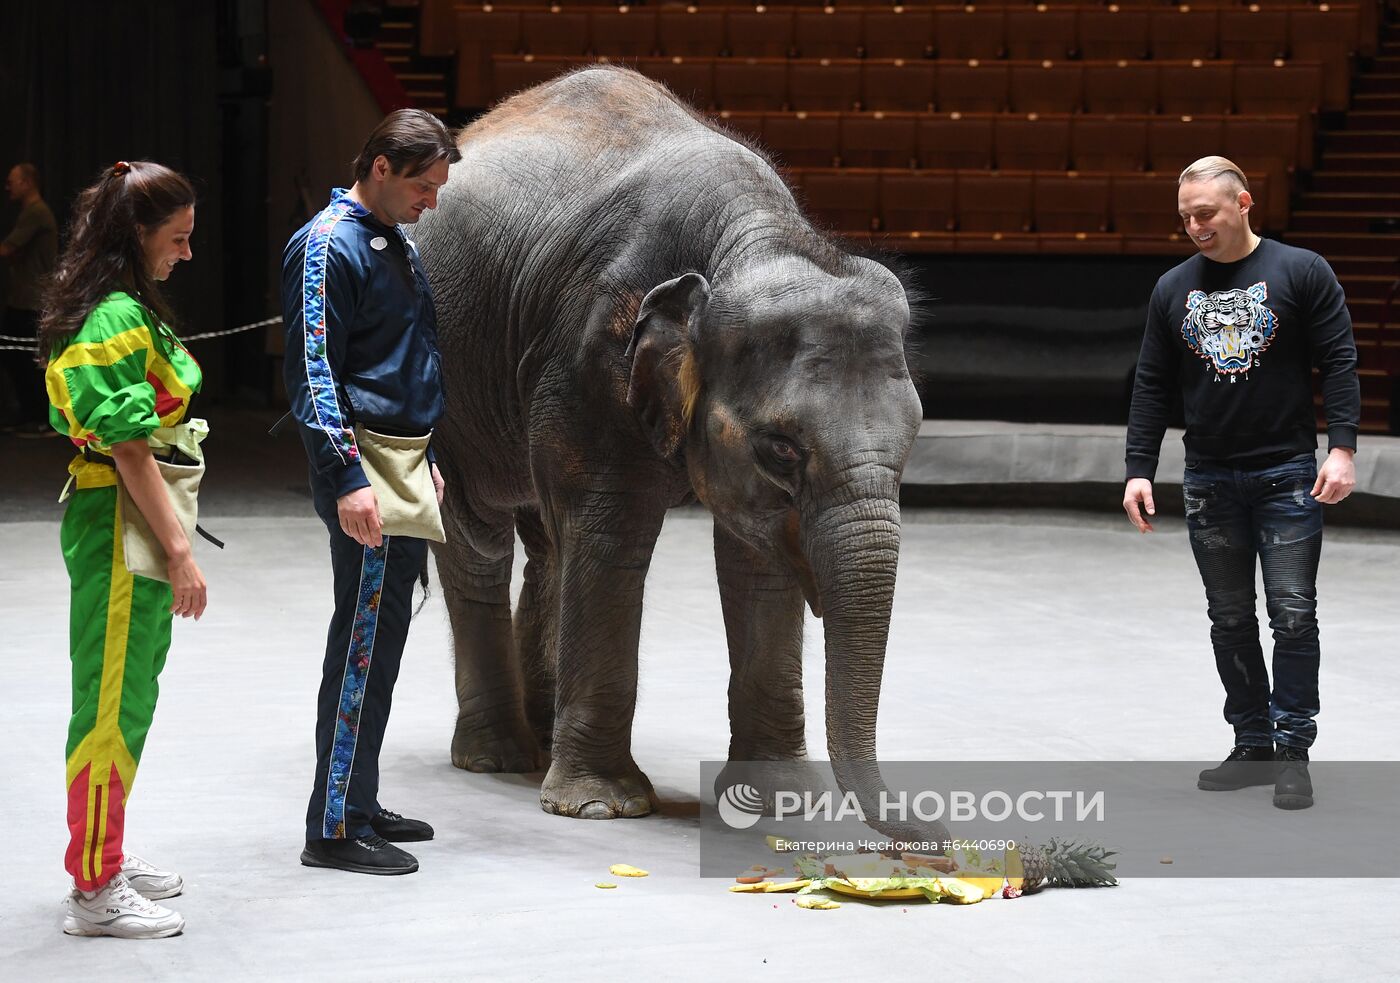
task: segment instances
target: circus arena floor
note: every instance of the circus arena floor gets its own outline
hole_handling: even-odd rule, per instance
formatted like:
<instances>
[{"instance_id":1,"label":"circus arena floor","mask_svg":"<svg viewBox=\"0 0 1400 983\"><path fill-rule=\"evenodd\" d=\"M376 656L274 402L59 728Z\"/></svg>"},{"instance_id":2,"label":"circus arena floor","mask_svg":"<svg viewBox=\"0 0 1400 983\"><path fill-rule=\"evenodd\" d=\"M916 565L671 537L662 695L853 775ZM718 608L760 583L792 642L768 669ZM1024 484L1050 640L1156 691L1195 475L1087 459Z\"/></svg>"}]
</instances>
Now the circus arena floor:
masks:
<instances>
[{"instance_id":1,"label":"circus arena floor","mask_svg":"<svg viewBox=\"0 0 1400 983\"><path fill-rule=\"evenodd\" d=\"M659 813L635 821L581 822L544 814L538 804L539 775L477 775L454 769L447 754L455 713L447 615L435 589L412 628L381 763L383 804L435 824L437 839L416 846L420 873L381 879L299 866L303 815L311 774L315 695L331 598L324 530L312 513L297 441L243 437L212 445L203 521L229 548L200 550L211 602L200 623L179 623L127 823L128 848L185 876L185 894L170 902L188 921L182 937L152 942L68 938L60 933L64 845L63 751L68 712L67 583L58 547L58 492L67 455L57 440L0 439L13 476L0 499L5 748L0 760L0 825L12 836L0 917L0 978L6 981L115 980L352 980L983 979L1072 980L1393 979L1400 903L1394 879L1126 879L1113 890L1061 890L968 906L848 903L836 911L801 910L784 895L731 895L724 879L699 877L700 762L726 756L728 667L706 512L680 509L668 517L647 583L633 752L662 799ZM1131 529L1111 492L1089 509L908 507L879 719L880 755L895 760L1218 760L1228 747L1203 598L1178 511L1146 538ZM1328 531L1319 578L1323 704L1315 759L1396 759L1397 747L1381 740L1400 701L1400 531L1340 526ZM808 747L825 749L820 623L809 620L806 654ZM1288 815L1271 808L1267 787L1230 793L1256 800L1262 821ZM622 861L651 871L646 879L610 878L607 867ZM1320 785L1316 810L1334 807Z\"/></svg>"}]
</instances>

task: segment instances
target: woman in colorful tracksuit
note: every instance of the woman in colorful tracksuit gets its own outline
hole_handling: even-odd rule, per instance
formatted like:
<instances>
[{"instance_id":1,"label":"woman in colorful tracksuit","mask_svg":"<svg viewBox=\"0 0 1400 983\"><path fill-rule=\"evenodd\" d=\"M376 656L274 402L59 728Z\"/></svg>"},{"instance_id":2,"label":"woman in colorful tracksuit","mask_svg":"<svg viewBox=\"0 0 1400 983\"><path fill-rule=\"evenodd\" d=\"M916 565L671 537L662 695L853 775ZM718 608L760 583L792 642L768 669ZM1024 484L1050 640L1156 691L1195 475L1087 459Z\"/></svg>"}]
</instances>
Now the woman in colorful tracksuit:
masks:
<instances>
[{"instance_id":1,"label":"woman in colorful tracksuit","mask_svg":"<svg viewBox=\"0 0 1400 983\"><path fill-rule=\"evenodd\" d=\"M207 601L204 580L169 500L147 438L155 429L181 423L202 380L199 366L166 326L171 318L157 286L190 251L195 195L187 179L161 165L140 161L113 165L76 202L69 242L45 300L39 349L48 355L46 380L52 424L81 450L69 467L73 487L61 527L62 549L71 584L70 633L73 697L67 744L67 816L70 838L64 862L73 879L64 925L66 934L153 938L178 934L185 925L180 915L150 900L180 894L183 880L122 851L125 808L156 704L159 677L169 647L173 614L199 617ZM130 573L125 564L117 476L166 551L170 584Z\"/></svg>"}]
</instances>

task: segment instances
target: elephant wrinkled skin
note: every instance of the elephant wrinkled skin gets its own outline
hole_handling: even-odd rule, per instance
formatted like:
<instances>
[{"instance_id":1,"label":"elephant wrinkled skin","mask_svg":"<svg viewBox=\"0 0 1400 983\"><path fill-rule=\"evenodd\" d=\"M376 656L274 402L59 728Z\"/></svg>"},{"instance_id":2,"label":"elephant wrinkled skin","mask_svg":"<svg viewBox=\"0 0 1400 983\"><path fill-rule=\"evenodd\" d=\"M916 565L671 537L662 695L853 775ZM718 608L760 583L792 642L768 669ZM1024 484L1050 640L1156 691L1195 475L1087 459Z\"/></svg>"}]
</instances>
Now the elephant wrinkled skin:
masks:
<instances>
[{"instance_id":1,"label":"elephant wrinkled skin","mask_svg":"<svg viewBox=\"0 0 1400 983\"><path fill-rule=\"evenodd\" d=\"M540 797L546 811L589 819L643 815L653 808L656 796L630 753L643 586L666 509L698 498L714 515L714 552L730 654L731 761L805 758L801 657L804 602L825 620L827 729L832 760L874 761L876 715L899 548L898 484L922 415L902 346L910 315L905 290L885 267L842 251L810 226L769 161L689 110L664 87L625 69L593 67L516 95L467 129L439 206L414 228L438 307L449 406L434 441L447 486L444 515L449 541L436 552L454 635L459 715L451 748L455 765L477 771L529 771L551 759ZM515 532L527 553L522 594L512 622L509 589ZM856 769L864 795L878 791L878 770Z\"/></svg>"}]
</instances>

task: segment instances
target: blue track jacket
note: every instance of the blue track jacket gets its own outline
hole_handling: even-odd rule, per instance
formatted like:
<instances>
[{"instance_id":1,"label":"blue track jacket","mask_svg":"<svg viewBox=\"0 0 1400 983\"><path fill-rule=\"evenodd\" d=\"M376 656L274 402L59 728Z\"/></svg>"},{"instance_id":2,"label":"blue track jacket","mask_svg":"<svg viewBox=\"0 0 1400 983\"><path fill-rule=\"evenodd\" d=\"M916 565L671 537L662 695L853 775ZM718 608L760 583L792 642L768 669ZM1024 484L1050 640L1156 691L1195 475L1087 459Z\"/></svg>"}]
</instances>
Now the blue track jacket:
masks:
<instances>
[{"instance_id":1,"label":"blue track jacket","mask_svg":"<svg viewBox=\"0 0 1400 983\"><path fill-rule=\"evenodd\" d=\"M357 423L379 432L403 436L429 434L444 412L444 397L433 300L417 251L399 227L385 226L343 189L334 189L330 204L290 239L283 256L282 303L286 342L284 380L292 410L313 469L333 482L338 497L367 485L353 431Z\"/></svg>"}]
</instances>

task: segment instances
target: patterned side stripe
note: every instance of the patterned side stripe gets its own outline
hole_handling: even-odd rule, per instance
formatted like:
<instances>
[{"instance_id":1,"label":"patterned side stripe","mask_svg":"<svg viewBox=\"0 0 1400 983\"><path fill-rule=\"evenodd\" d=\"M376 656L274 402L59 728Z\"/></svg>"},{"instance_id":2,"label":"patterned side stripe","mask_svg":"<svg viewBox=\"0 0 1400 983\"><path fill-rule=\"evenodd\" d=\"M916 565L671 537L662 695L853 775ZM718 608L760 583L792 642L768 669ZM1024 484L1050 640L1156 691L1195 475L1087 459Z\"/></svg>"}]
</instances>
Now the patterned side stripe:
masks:
<instances>
[{"instance_id":1,"label":"patterned side stripe","mask_svg":"<svg viewBox=\"0 0 1400 983\"><path fill-rule=\"evenodd\" d=\"M327 269L327 256L335 225L354 207L352 201L342 198L335 201L320 213L308 236L304 256L303 285L303 305L304 357L308 386L318 424L327 437L343 464L359 460L359 452L354 439L353 430L345 425L336 396L334 377L327 357L326 336L325 292Z\"/></svg>"},{"instance_id":2,"label":"patterned side stripe","mask_svg":"<svg viewBox=\"0 0 1400 983\"><path fill-rule=\"evenodd\" d=\"M360 724L361 710L370 670L388 554L389 538L385 537L382 547L364 547L358 596L341 688L327 779L326 805L323 820L323 836L330 839L346 838L347 833L345 822L345 801L351 777Z\"/></svg>"}]
</instances>

